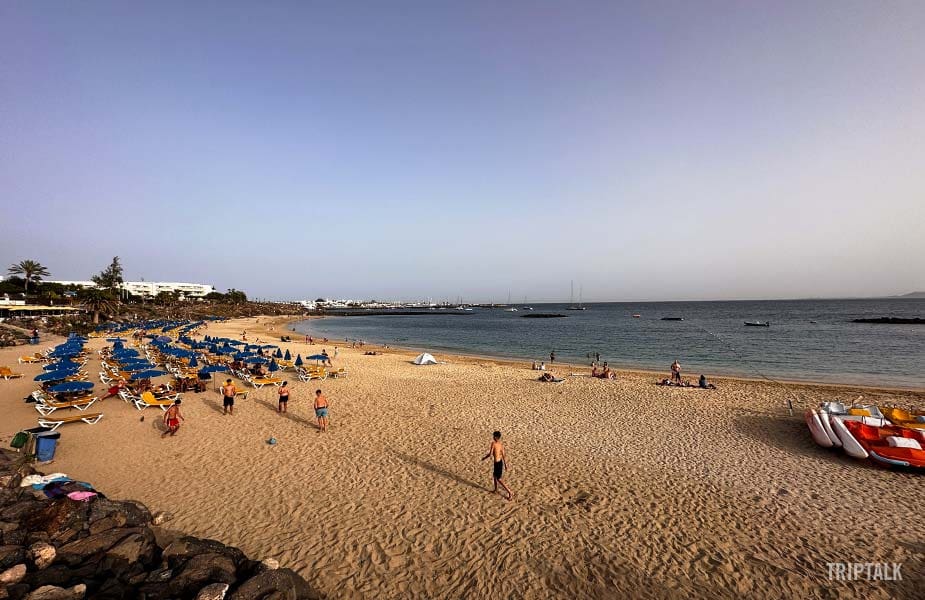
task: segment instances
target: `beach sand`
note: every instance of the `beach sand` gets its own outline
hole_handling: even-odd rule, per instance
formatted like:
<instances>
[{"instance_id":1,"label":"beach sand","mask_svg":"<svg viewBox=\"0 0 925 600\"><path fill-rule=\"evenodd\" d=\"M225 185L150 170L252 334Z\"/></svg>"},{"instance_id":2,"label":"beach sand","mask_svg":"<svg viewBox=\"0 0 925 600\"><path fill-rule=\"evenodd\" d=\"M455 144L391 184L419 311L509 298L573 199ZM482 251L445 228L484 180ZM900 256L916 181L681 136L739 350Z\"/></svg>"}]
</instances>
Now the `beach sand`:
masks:
<instances>
[{"instance_id":1,"label":"beach sand","mask_svg":"<svg viewBox=\"0 0 925 600\"><path fill-rule=\"evenodd\" d=\"M564 384L539 383L528 365L437 355L448 364L421 367L410 364L411 352L391 351L376 357L341 346L335 364L349 370L347 378L300 383L292 372L284 373L293 389L288 416L276 413L276 388L253 389L232 416L222 416L219 393L184 394L185 423L175 438L160 439L162 412L152 407L142 413L114 398L94 406L106 414L98 425L65 424L56 460L42 470L62 471L92 483L112 497L133 498L174 515L168 526L239 547L257 559L274 557L333 598L726 598L896 598L920 597L925 578L925 528L922 475L882 469L815 446L802 419L803 408L825 400L851 401L861 392L867 401L925 406L925 393L774 383L717 378L718 391L656 387L656 374L622 373L616 382L590 379L585 368L554 367ZM0 349L0 362L26 374L22 381L0 381L3 444L19 429L36 426L37 413L20 399L32 390L40 365L15 365L15 357L35 347ZM902 562L902 582L829 581L828 562ZM512 503L490 493L490 463L482 461L494 429L501 429L510 461L505 480L517 495ZM212 324L205 334L267 340L286 333L283 320L263 318ZM331 403L330 431L317 431L310 400L316 387L324 391ZM335 347L294 342L280 345L304 356ZM788 416L786 399L794 399L795 416ZM96 356L89 365L94 377L99 369Z\"/></svg>"}]
</instances>

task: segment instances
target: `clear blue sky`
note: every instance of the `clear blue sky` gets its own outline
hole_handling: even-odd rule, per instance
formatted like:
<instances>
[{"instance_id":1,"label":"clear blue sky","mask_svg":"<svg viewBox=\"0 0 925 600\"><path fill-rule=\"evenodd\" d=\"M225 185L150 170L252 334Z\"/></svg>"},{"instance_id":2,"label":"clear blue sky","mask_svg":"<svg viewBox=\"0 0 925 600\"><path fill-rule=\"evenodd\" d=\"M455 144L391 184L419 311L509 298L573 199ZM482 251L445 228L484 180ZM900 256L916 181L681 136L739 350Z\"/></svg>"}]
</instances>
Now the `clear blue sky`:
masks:
<instances>
[{"instance_id":1,"label":"clear blue sky","mask_svg":"<svg viewBox=\"0 0 925 600\"><path fill-rule=\"evenodd\" d=\"M895 294L925 287L925 1L867 2L228 2L0 2L0 261L39 260L59 279L84 279L99 271L118 253L130 278L201 281L263 297L458 298L477 300L567 300L570 280L583 284L586 300L754 298Z\"/></svg>"}]
</instances>

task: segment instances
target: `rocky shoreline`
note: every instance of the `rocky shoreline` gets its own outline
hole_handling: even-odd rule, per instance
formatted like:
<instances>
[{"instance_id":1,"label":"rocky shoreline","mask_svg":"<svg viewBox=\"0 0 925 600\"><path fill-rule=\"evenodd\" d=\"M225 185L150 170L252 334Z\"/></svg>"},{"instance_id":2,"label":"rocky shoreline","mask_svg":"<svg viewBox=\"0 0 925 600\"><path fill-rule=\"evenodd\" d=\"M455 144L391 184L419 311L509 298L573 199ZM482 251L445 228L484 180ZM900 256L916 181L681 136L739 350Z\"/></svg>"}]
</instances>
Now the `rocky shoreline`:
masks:
<instances>
[{"instance_id":1,"label":"rocky shoreline","mask_svg":"<svg viewBox=\"0 0 925 600\"><path fill-rule=\"evenodd\" d=\"M316 600L324 597L291 569L280 569L275 560L258 561L250 559L240 550L215 541L188 536L160 527L169 517L163 513L152 514L144 505L133 501L113 501L100 494L84 502L67 498L49 499L31 486L20 487L23 477L38 473L22 462L23 455L0 449L0 600L78 600L82 598L157 600L161 599L232 600Z\"/></svg>"}]
</instances>

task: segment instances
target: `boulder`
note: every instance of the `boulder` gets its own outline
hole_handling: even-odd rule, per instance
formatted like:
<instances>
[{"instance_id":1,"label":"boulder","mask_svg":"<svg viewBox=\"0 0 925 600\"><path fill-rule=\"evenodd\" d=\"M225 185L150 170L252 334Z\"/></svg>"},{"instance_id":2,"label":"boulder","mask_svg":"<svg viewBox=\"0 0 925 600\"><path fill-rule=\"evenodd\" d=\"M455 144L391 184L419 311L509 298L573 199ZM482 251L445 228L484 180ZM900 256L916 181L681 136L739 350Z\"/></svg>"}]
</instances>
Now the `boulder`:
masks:
<instances>
[{"instance_id":1,"label":"boulder","mask_svg":"<svg viewBox=\"0 0 925 600\"><path fill-rule=\"evenodd\" d=\"M170 568L174 568L182 564L192 557L203 554L216 554L225 556L231 559L236 568L249 565L249 561L241 550L223 544L214 540L194 538L188 535L175 540L165 547L162 553L162 558Z\"/></svg>"},{"instance_id":2,"label":"boulder","mask_svg":"<svg viewBox=\"0 0 925 600\"><path fill-rule=\"evenodd\" d=\"M151 514L145 506L139 503L131 501L114 501L103 498L98 498L91 502L89 521L93 524L103 519L111 519L115 527L142 527L151 523Z\"/></svg>"},{"instance_id":3,"label":"boulder","mask_svg":"<svg viewBox=\"0 0 925 600\"><path fill-rule=\"evenodd\" d=\"M121 579L125 580L138 574L151 564L155 555L154 535L146 529L141 532L129 535L106 552L101 563L101 568L112 573Z\"/></svg>"},{"instance_id":4,"label":"boulder","mask_svg":"<svg viewBox=\"0 0 925 600\"><path fill-rule=\"evenodd\" d=\"M26 575L26 565L21 563L20 563L0 573L0 585L6 586L7 585L11 585L19 583Z\"/></svg>"},{"instance_id":5,"label":"boulder","mask_svg":"<svg viewBox=\"0 0 925 600\"><path fill-rule=\"evenodd\" d=\"M24 498L19 500L15 501L8 505L0 511L0 520L6 521L21 522L29 517L29 516L43 508L43 504L40 500L33 498Z\"/></svg>"},{"instance_id":6,"label":"boulder","mask_svg":"<svg viewBox=\"0 0 925 600\"><path fill-rule=\"evenodd\" d=\"M93 563L90 563L76 567L72 567L62 564L56 564L39 571L28 572L23 582L29 584L30 588L35 588L43 586L52 586L67 587L67 586L85 582L95 575L98 569L97 565Z\"/></svg>"},{"instance_id":7,"label":"boulder","mask_svg":"<svg viewBox=\"0 0 925 600\"><path fill-rule=\"evenodd\" d=\"M87 503L72 500L67 497L49 502L40 510L30 515L24 524L29 530L47 533L55 542L65 543L77 537L85 528L88 522L89 510Z\"/></svg>"},{"instance_id":8,"label":"boulder","mask_svg":"<svg viewBox=\"0 0 925 600\"><path fill-rule=\"evenodd\" d=\"M54 586L43 586L31 592L26 596L26 600L79 600L83 598L86 592L86 584L79 584L67 589Z\"/></svg>"},{"instance_id":9,"label":"boulder","mask_svg":"<svg viewBox=\"0 0 925 600\"><path fill-rule=\"evenodd\" d=\"M130 535L139 533L143 530L136 528L128 528L124 529L112 529L71 542L60 547L57 551L58 559L70 565L79 564L92 555L105 552Z\"/></svg>"},{"instance_id":10,"label":"boulder","mask_svg":"<svg viewBox=\"0 0 925 600\"><path fill-rule=\"evenodd\" d=\"M26 554L24 547L16 545L5 545L0 547L0 569L6 569L20 563L24 562Z\"/></svg>"},{"instance_id":11,"label":"boulder","mask_svg":"<svg viewBox=\"0 0 925 600\"><path fill-rule=\"evenodd\" d=\"M7 592L9 600L22 600L29 593L30 587L24 583L20 583L2 588Z\"/></svg>"},{"instance_id":12,"label":"boulder","mask_svg":"<svg viewBox=\"0 0 925 600\"><path fill-rule=\"evenodd\" d=\"M237 571L234 561L227 555L215 553L206 553L194 556L189 559L169 583L169 588L173 594L183 596L190 595L204 586L211 583L222 583L233 584L237 578Z\"/></svg>"},{"instance_id":13,"label":"boulder","mask_svg":"<svg viewBox=\"0 0 925 600\"><path fill-rule=\"evenodd\" d=\"M223 600L229 588L228 583L213 583L201 589L195 598L195 600Z\"/></svg>"},{"instance_id":14,"label":"boulder","mask_svg":"<svg viewBox=\"0 0 925 600\"><path fill-rule=\"evenodd\" d=\"M275 559L271 558L267 558L259 562L262 567L267 570L274 570L279 568L279 562Z\"/></svg>"},{"instance_id":15,"label":"boulder","mask_svg":"<svg viewBox=\"0 0 925 600\"><path fill-rule=\"evenodd\" d=\"M37 569L41 570L53 563L56 556L56 549L50 544L43 542L36 542L29 547L28 556Z\"/></svg>"},{"instance_id":16,"label":"boulder","mask_svg":"<svg viewBox=\"0 0 925 600\"><path fill-rule=\"evenodd\" d=\"M3 535L3 545L25 545L28 535L28 531L22 528L18 528L7 532Z\"/></svg>"},{"instance_id":17,"label":"boulder","mask_svg":"<svg viewBox=\"0 0 925 600\"><path fill-rule=\"evenodd\" d=\"M232 593L228 600L269 600L270 598L284 600L321 600L323 597L310 587L304 579L290 569L265 570L247 580Z\"/></svg>"}]
</instances>

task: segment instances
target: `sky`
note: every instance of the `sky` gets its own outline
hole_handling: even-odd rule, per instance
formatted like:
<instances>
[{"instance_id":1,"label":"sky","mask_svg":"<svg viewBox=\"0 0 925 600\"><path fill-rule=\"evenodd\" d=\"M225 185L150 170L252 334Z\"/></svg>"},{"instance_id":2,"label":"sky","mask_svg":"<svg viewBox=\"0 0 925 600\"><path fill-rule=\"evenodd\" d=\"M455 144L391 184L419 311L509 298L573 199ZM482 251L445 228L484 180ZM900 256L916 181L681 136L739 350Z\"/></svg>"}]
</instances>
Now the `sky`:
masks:
<instances>
[{"instance_id":1,"label":"sky","mask_svg":"<svg viewBox=\"0 0 925 600\"><path fill-rule=\"evenodd\" d=\"M56 279L87 279L120 255L127 279L203 282L269 299L356 298L491 301L567 301L572 280L587 301L885 296L925 289L925 1L632 2L396 2L1 2L0 10L0 261L39 260Z\"/></svg>"}]
</instances>

